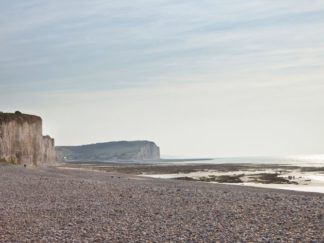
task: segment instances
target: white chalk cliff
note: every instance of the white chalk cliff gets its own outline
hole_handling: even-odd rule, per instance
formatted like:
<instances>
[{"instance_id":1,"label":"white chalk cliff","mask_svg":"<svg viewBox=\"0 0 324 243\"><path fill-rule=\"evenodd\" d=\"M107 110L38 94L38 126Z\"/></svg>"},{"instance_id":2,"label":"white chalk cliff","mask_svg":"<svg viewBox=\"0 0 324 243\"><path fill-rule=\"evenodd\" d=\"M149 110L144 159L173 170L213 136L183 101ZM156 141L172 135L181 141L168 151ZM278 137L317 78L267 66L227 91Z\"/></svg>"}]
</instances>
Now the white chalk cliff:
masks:
<instances>
[{"instance_id":1,"label":"white chalk cliff","mask_svg":"<svg viewBox=\"0 0 324 243\"><path fill-rule=\"evenodd\" d=\"M42 136L42 119L38 116L23 114L19 112L13 113L4 113L0 112L0 161L21 164L39 165L52 163L56 161L56 156L54 144L54 139L48 136Z\"/></svg>"}]
</instances>

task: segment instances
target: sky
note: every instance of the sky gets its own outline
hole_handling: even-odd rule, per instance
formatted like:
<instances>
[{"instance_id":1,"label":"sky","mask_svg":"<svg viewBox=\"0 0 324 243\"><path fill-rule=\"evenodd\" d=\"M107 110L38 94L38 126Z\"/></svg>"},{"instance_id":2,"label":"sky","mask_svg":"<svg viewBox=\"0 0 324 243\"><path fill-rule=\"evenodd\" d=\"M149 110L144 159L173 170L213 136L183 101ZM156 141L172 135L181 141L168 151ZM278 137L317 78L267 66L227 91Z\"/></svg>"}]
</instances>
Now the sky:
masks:
<instances>
[{"instance_id":1,"label":"sky","mask_svg":"<svg viewBox=\"0 0 324 243\"><path fill-rule=\"evenodd\" d=\"M30 0L26 1L10 0L0 0L0 111L13 112L17 110L42 116L44 133L54 137L57 145L73 145L122 140L153 140L160 146L162 155L192 157L255 156L310 154L324 154L324 0L248 0L131 0L68 0Z\"/></svg>"}]
</instances>

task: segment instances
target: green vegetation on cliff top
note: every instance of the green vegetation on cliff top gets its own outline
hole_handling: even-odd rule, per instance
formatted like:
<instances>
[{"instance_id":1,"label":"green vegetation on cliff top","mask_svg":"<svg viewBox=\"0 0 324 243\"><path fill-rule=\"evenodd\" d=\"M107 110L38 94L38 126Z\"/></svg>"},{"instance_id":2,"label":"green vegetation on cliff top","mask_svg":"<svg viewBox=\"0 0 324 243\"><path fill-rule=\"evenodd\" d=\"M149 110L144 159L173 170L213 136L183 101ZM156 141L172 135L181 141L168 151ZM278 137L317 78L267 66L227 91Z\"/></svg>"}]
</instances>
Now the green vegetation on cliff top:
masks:
<instances>
[{"instance_id":1,"label":"green vegetation on cliff top","mask_svg":"<svg viewBox=\"0 0 324 243\"><path fill-rule=\"evenodd\" d=\"M8 113L0 112L0 123L4 123L12 121L15 121L21 124L22 123L26 122L31 123L37 122L41 121L41 118L38 116L26 114L24 114L18 111L14 112L16 113Z\"/></svg>"}]
</instances>

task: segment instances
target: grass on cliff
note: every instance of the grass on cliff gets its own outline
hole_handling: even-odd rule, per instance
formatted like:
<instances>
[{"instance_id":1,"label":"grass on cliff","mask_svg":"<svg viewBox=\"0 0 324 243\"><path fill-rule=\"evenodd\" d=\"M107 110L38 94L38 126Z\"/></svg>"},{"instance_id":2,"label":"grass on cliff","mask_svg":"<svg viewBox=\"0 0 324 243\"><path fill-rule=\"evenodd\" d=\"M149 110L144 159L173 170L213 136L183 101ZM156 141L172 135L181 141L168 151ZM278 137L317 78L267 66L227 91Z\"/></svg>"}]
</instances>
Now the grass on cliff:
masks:
<instances>
[{"instance_id":1,"label":"grass on cliff","mask_svg":"<svg viewBox=\"0 0 324 243\"><path fill-rule=\"evenodd\" d=\"M18 111L14 112L16 113L8 113L0 112L0 123L4 123L12 121L15 121L21 124L25 122L32 123L41 121L41 118L37 116L32 115L24 114Z\"/></svg>"},{"instance_id":2,"label":"grass on cliff","mask_svg":"<svg viewBox=\"0 0 324 243\"><path fill-rule=\"evenodd\" d=\"M1 160L0 158L0 163L15 164L17 164L17 161L13 159L10 159L9 161L3 158Z\"/></svg>"}]
</instances>

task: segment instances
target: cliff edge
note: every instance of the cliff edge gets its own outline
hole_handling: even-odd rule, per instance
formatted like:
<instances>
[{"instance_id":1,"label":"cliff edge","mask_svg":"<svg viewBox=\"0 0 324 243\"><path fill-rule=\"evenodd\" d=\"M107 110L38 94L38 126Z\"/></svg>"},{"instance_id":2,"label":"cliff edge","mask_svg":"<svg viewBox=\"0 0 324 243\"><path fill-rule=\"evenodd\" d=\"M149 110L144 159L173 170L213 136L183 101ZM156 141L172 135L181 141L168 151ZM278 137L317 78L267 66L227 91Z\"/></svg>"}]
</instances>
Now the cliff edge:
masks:
<instances>
[{"instance_id":1,"label":"cliff edge","mask_svg":"<svg viewBox=\"0 0 324 243\"><path fill-rule=\"evenodd\" d=\"M42 119L38 116L23 114L18 111L14 113L6 113L0 112L0 161L18 164L23 164L36 165L52 163L56 161L56 155L54 143L54 139L48 136L42 136Z\"/></svg>"}]
</instances>

